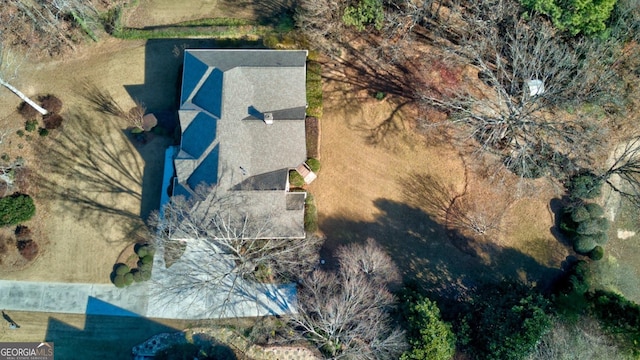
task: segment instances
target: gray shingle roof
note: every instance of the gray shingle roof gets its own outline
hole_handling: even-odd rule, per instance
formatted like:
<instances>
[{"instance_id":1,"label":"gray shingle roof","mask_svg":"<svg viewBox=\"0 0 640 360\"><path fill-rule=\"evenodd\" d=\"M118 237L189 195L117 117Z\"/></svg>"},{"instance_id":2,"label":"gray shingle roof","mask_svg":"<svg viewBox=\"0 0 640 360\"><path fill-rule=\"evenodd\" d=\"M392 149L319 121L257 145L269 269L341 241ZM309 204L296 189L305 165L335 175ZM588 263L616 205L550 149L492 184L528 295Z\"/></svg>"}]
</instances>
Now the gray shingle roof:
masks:
<instances>
[{"instance_id":1,"label":"gray shingle roof","mask_svg":"<svg viewBox=\"0 0 640 360\"><path fill-rule=\"evenodd\" d=\"M282 237L303 237L303 211L296 206L287 205L285 188L287 169L294 168L306 159L305 125L306 95L305 81L306 75L306 51L260 50L186 50L185 54L180 109L179 113L182 132L181 149L174 161L177 178L174 190L180 193L187 193L201 183L217 185L217 195L224 196L243 193L248 200L243 203L247 213L263 210L273 214L274 232ZM265 113L272 113L274 121L271 126L262 121Z\"/></svg>"}]
</instances>

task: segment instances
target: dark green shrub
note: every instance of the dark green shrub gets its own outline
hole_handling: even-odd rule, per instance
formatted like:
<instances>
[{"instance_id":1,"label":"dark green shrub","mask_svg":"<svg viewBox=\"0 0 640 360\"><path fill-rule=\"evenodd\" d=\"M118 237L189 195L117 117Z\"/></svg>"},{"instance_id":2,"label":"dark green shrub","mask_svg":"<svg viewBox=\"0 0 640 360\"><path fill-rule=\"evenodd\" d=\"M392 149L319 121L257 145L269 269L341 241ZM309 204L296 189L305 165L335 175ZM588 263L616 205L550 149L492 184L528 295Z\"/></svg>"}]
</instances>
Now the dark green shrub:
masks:
<instances>
[{"instance_id":1,"label":"dark green shrub","mask_svg":"<svg viewBox=\"0 0 640 360\"><path fill-rule=\"evenodd\" d=\"M591 252L597 245L594 237L589 235L579 235L575 237L573 244L574 251L580 254L587 254Z\"/></svg>"},{"instance_id":2,"label":"dark green shrub","mask_svg":"<svg viewBox=\"0 0 640 360\"><path fill-rule=\"evenodd\" d=\"M605 218L593 218L579 223L576 231L578 234L585 235L592 235L605 232L609 229L609 221Z\"/></svg>"},{"instance_id":3,"label":"dark green shrub","mask_svg":"<svg viewBox=\"0 0 640 360\"><path fill-rule=\"evenodd\" d=\"M597 261L602 259L604 255L604 250L602 246L596 246L588 255L591 260Z\"/></svg>"},{"instance_id":4,"label":"dark green shrub","mask_svg":"<svg viewBox=\"0 0 640 360\"><path fill-rule=\"evenodd\" d=\"M575 234L578 223L577 223L572 219L571 212L564 212L561 217L559 227L560 231L566 235L572 236Z\"/></svg>"},{"instance_id":5,"label":"dark green shrub","mask_svg":"<svg viewBox=\"0 0 640 360\"><path fill-rule=\"evenodd\" d=\"M142 260L139 260L137 266L138 264L138 268L142 271L150 271L152 268L152 262L148 263L143 263Z\"/></svg>"},{"instance_id":6,"label":"dark green shrub","mask_svg":"<svg viewBox=\"0 0 640 360\"><path fill-rule=\"evenodd\" d=\"M142 245L137 248L136 253L140 259L148 255L148 246L146 245Z\"/></svg>"},{"instance_id":7,"label":"dark green shrub","mask_svg":"<svg viewBox=\"0 0 640 360\"><path fill-rule=\"evenodd\" d=\"M375 28L379 30L382 28L384 20L384 9L382 0L359 0L356 6L348 6L345 10L342 20L346 25L353 26L359 31L363 31L367 25L373 24Z\"/></svg>"},{"instance_id":8,"label":"dark green shrub","mask_svg":"<svg viewBox=\"0 0 640 360\"><path fill-rule=\"evenodd\" d=\"M610 292L598 290L593 293L587 293L586 296L590 303L590 311L601 323L606 332L610 335L621 341L626 350L633 352L634 356L640 355L640 322L640 305L629 300L620 295Z\"/></svg>"},{"instance_id":9,"label":"dark green shrub","mask_svg":"<svg viewBox=\"0 0 640 360\"><path fill-rule=\"evenodd\" d=\"M556 285L557 289L555 292L555 304L558 311L562 316L569 320L576 320L585 313L588 307L588 302L584 295L589 290L592 279L591 269L587 261L581 260L574 263L559 280Z\"/></svg>"},{"instance_id":10,"label":"dark green shrub","mask_svg":"<svg viewBox=\"0 0 640 360\"><path fill-rule=\"evenodd\" d=\"M291 170L289 173L289 180L290 186L295 187L301 187L305 184L304 179L296 170Z\"/></svg>"},{"instance_id":11,"label":"dark green shrub","mask_svg":"<svg viewBox=\"0 0 640 360\"><path fill-rule=\"evenodd\" d=\"M591 217L590 213L584 205L583 205L575 207L571 213L571 218L574 222L579 223L590 219Z\"/></svg>"},{"instance_id":12,"label":"dark green shrub","mask_svg":"<svg viewBox=\"0 0 640 360\"><path fill-rule=\"evenodd\" d=\"M25 130L29 132L32 132L36 130L38 125L38 121L36 120L27 120L25 123Z\"/></svg>"},{"instance_id":13,"label":"dark green shrub","mask_svg":"<svg viewBox=\"0 0 640 360\"><path fill-rule=\"evenodd\" d=\"M120 264L116 267L115 272L118 275L122 275L126 274L130 272L130 269L128 265L124 264Z\"/></svg>"},{"instance_id":14,"label":"dark green shrub","mask_svg":"<svg viewBox=\"0 0 640 360\"><path fill-rule=\"evenodd\" d=\"M570 178L565 184L570 197L574 199L580 198L585 199L591 199L600 196L603 182L601 178L590 172L584 172L586 173L581 173Z\"/></svg>"},{"instance_id":15,"label":"dark green shrub","mask_svg":"<svg viewBox=\"0 0 640 360\"><path fill-rule=\"evenodd\" d=\"M479 289L460 314L461 318L458 324L458 332L462 345L468 348L468 353L473 355L476 359L503 360L519 360L525 358L534 348L544 334L550 329L551 321L549 314L550 304L547 299L533 289L519 283L504 282L500 284L487 285Z\"/></svg>"},{"instance_id":16,"label":"dark green shrub","mask_svg":"<svg viewBox=\"0 0 640 360\"><path fill-rule=\"evenodd\" d=\"M375 96L375 99L380 101L384 99L386 97L386 93L384 92L378 91L377 93L376 91L374 98Z\"/></svg>"},{"instance_id":17,"label":"dark green shrub","mask_svg":"<svg viewBox=\"0 0 640 360\"><path fill-rule=\"evenodd\" d=\"M407 351L401 356L401 360L448 360L452 358L455 352L455 336L450 325L442 320L440 316L440 311L435 303L416 294L412 296L407 296L404 300L405 307L403 310L403 315L407 323L408 329L407 338L411 349Z\"/></svg>"},{"instance_id":18,"label":"dark green shrub","mask_svg":"<svg viewBox=\"0 0 640 360\"><path fill-rule=\"evenodd\" d=\"M17 130L17 132L16 132L19 137L23 137L25 134L23 130Z\"/></svg>"},{"instance_id":19,"label":"dark green shrub","mask_svg":"<svg viewBox=\"0 0 640 360\"><path fill-rule=\"evenodd\" d=\"M116 275L113 280L113 282L116 287L121 288L125 287L125 282L124 275Z\"/></svg>"},{"instance_id":20,"label":"dark green shrub","mask_svg":"<svg viewBox=\"0 0 640 360\"><path fill-rule=\"evenodd\" d=\"M152 264L153 262L153 256L151 255L147 255L143 257L139 260L143 263L141 264Z\"/></svg>"},{"instance_id":21,"label":"dark green shrub","mask_svg":"<svg viewBox=\"0 0 640 360\"><path fill-rule=\"evenodd\" d=\"M589 203L584 205L585 209L589 212L590 216L590 218L596 218L603 217L604 215L604 209L599 205L595 203Z\"/></svg>"},{"instance_id":22,"label":"dark green shrub","mask_svg":"<svg viewBox=\"0 0 640 360\"><path fill-rule=\"evenodd\" d=\"M321 166L320 161L314 158L310 158L308 159L307 159L306 163L313 172L316 173L320 170Z\"/></svg>"},{"instance_id":23,"label":"dark green shrub","mask_svg":"<svg viewBox=\"0 0 640 360\"><path fill-rule=\"evenodd\" d=\"M605 245L608 241L608 234L605 232L601 233L599 233L597 234L591 235L594 239L597 245Z\"/></svg>"},{"instance_id":24,"label":"dark green shrub","mask_svg":"<svg viewBox=\"0 0 640 360\"><path fill-rule=\"evenodd\" d=\"M134 269L131 271L132 277L133 275L133 280L136 282L142 282L143 280L141 271L138 269Z\"/></svg>"},{"instance_id":25,"label":"dark green shrub","mask_svg":"<svg viewBox=\"0 0 640 360\"><path fill-rule=\"evenodd\" d=\"M547 15L558 29L569 32L572 35L582 34L587 35L595 34L604 31L615 5L617 0L520 0L521 4L530 11Z\"/></svg>"},{"instance_id":26,"label":"dark green shrub","mask_svg":"<svg viewBox=\"0 0 640 360\"><path fill-rule=\"evenodd\" d=\"M41 137L45 137L45 136L49 135L49 130L45 128L40 128L38 132L38 133Z\"/></svg>"},{"instance_id":27,"label":"dark green shrub","mask_svg":"<svg viewBox=\"0 0 640 360\"><path fill-rule=\"evenodd\" d=\"M150 269L148 270L144 269L140 269L140 273L141 275L142 281L147 281L151 279L151 277L152 273Z\"/></svg>"},{"instance_id":28,"label":"dark green shrub","mask_svg":"<svg viewBox=\"0 0 640 360\"><path fill-rule=\"evenodd\" d=\"M134 281L134 277L132 273L131 274L130 272L123 275L124 280L124 284L127 286L131 285Z\"/></svg>"},{"instance_id":29,"label":"dark green shrub","mask_svg":"<svg viewBox=\"0 0 640 360\"><path fill-rule=\"evenodd\" d=\"M35 214L35 205L32 198L27 195L17 193L7 197L0 198L0 226L15 225L28 220Z\"/></svg>"}]
</instances>

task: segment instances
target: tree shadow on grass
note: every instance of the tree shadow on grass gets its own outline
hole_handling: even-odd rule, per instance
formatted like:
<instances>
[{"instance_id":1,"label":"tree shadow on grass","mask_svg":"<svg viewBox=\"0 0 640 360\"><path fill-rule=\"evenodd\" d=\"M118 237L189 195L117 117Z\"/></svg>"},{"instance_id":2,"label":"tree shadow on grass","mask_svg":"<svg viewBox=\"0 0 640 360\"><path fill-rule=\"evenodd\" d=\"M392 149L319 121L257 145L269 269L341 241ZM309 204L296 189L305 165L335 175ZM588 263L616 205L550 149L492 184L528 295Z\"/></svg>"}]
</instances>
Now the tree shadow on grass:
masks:
<instances>
[{"instance_id":1,"label":"tree shadow on grass","mask_svg":"<svg viewBox=\"0 0 640 360\"><path fill-rule=\"evenodd\" d=\"M336 217L322 220L320 226L327 238L323 251L325 257L341 245L354 242L363 243L367 238L372 237L387 250L401 270L405 282L413 282L442 305L466 299L472 291L480 285L505 280L511 280L534 284L539 284L551 281L559 274L559 270L549 268L540 264L531 257L513 248L502 247L490 242L479 244L476 240L466 237L454 230L446 229L437 219L418 208L407 204L387 199L377 199L374 203L380 213L374 221L368 222Z\"/></svg>"},{"instance_id":2,"label":"tree shadow on grass","mask_svg":"<svg viewBox=\"0 0 640 360\"><path fill-rule=\"evenodd\" d=\"M154 186L162 177L162 169L154 165L162 164L164 157L165 141L159 136L154 145L146 145L149 149L138 149L133 145L111 117L81 110L74 110L66 114L64 128L54 132L36 148L40 169L36 179L42 197L54 200L61 206L65 213L79 219L88 219L98 226L113 226L105 217L122 218L115 225L122 227L127 236L132 236L144 230L144 223L139 219L146 218L151 211L159 207L160 185Z\"/></svg>"},{"instance_id":3,"label":"tree shadow on grass","mask_svg":"<svg viewBox=\"0 0 640 360\"><path fill-rule=\"evenodd\" d=\"M131 359L131 352L133 347L143 342L154 335L161 333L174 333L180 330L143 317L121 316L86 315L83 328L78 328L53 317L49 317L45 341L54 342L54 353L56 358L72 360L77 359Z\"/></svg>"}]
</instances>

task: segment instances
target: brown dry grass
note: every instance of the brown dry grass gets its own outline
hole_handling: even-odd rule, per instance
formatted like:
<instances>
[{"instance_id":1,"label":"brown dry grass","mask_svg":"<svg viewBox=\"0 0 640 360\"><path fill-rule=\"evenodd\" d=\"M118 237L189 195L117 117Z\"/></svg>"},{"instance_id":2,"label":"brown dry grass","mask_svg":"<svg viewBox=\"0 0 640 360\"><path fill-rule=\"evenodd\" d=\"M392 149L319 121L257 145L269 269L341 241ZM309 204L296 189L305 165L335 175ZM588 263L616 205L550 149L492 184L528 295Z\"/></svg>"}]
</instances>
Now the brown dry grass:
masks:
<instances>
[{"instance_id":1,"label":"brown dry grass","mask_svg":"<svg viewBox=\"0 0 640 360\"><path fill-rule=\"evenodd\" d=\"M325 64L325 71L330 71L332 80L325 82L324 116L321 121L322 135L321 153L323 172L309 189L317 199L320 229L327 237L322 256L329 259L333 251L342 244L361 241L371 236L387 249L403 272L406 280L416 280L432 292L446 296L475 285L480 281L507 278L524 280L533 283L552 279L564 258L563 248L549 232L554 220L548 212L548 204L554 192L540 193L530 199L519 199L509 176L499 178L509 184L498 184L472 165L479 160L472 156L463 156L442 138L432 139L428 132L424 138L414 128L416 113L411 104L406 104L391 96L382 101L376 101L364 90L355 89L349 85L351 76L357 76L357 72L349 69L339 69L341 65ZM447 213L453 199L465 205L466 209L479 215L488 215L496 226L481 236L452 220Z\"/></svg>"},{"instance_id":2,"label":"brown dry grass","mask_svg":"<svg viewBox=\"0 0 640 360\"><path fill-rule=\"evenodd\" d=\"M88 45L76 54L77 59L24 64L16 85L29 95L55 93L64 103L65 124L63 130L54 130L49 137L42 138L32 135L31 140L12 134L2 149L12 157L22 156L38 177L32 186L37 208L35 217L25 225L47 236L37 239L41 247L41 255L32 265L19 271L1 273L4 279L109 283L109 274L119 254L126 245L136 240L132 234L143 225L140 214L146 210L141 204L141 197L151 198L159 196L159 186L150 174L162 169L162 149L169 143L164 138L156 138L142 149L136 149L122 131L127 125L92 110L78 86L85 80L113 94L115 100L124 107L134 106L133 101L123 85L145 84L147 68L146 56L168 57L169 61L175 61L169 50L164 54L156 54L137 41L123 42L110 39L101 43ZM8 94L0 99L0 117L8 128L23 129L23 121L15 110L19 102L17 97ZM167 102L171 102L171 91L176 81L168 75L158 80L156 89L170 89ZM111 179L121 187L111 192L87 180L99 181L107 178ZM143 195L143 182L148 186L149 192ZM109 162L108 156L113 156L119 163ZM86 167L92 161L97 161L93 169ZM161 101L155 101L156 108L161 107ZM74 264L70 272L69 265Z\"/></svg>"}]
</instances>

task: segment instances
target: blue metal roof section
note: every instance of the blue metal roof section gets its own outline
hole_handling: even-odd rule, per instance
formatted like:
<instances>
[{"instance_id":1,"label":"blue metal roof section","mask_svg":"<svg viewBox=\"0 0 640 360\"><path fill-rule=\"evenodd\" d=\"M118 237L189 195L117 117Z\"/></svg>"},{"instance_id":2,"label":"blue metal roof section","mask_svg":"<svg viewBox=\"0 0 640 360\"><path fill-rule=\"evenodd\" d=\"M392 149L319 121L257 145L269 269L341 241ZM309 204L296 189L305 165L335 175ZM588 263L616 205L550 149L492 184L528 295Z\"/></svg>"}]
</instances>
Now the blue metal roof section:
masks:
<instances>
[{"instance_id":1,"label":"blue metal roof section","mask_svg":"<svg viewBox=\"0 0 640 360\"><path fill-rule=\"evenodd\" d=\"M212 114L218 118L221 118L222 114L222 102L223 80L223 72L216 68L212 70L210 74L198 90L191 102Z\"/></svg>"},{"instance_id":2,"label":"blue metal roof section","mask_svg":"<svg viewBox=\"0 0 640 360\"><path fill-rule=\"evenodd\" d=\"M219 159L219 145L216 145L199 165L191 175L187 181L187 183L191 189L196 189L197 185L203 184L207 186L211 186L217 184Z\"/></svg>"},{"instance_id":3,"label":"blue metal roof section","mask_svg":"<svg viewBox=\"0 0 640 360\"><path fill-rule=\"evenodd\" d=\"M199 112L182 134L182 149L194 158L199 159L205 152L213 142L216 137L217 120L203 112Z\"/></svg>"},{"instance_id":4,"label":"blue metal roof section","mask_svg":"<svg viewBox=\"0 0 640 360\"><path fill-rule=\"evenodd\" d=\"M189 52L185 52L183 71L181 102L179 103L184 104L188 100L191 94L208 70L209 66L198 59Z\"/></svg>"}]
</instances>

